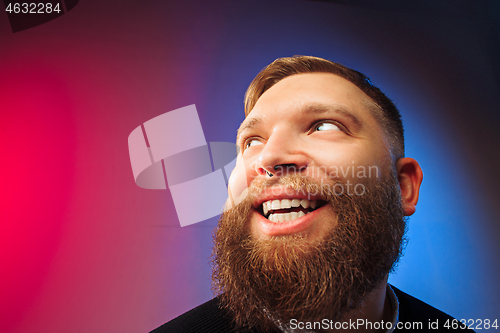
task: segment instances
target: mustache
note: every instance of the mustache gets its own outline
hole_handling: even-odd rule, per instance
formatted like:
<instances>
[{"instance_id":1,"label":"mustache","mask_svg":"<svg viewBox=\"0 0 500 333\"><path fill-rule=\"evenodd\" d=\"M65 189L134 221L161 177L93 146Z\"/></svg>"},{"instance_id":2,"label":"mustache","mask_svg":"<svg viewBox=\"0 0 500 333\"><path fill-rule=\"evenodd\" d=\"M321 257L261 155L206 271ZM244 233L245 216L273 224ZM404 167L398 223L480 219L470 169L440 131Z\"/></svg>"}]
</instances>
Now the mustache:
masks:
<instances>
[{"instance_id":1,"label":"mustache","mask_svg":"<svg viewBox=\"0 0 500 333\"><path fill-rule=\"evenodd\" d=\"M325 178L326 179L318 179L303 175L295 174L290 174L285 176L268 178L261 178L253 180L250 184L240 195L237 199L233 199L234 206L251 205L255 198L271 188L274 194L279 195L283 193L290 194L290 190L303 195L307 198L316 197L321 197L322 200L338 203L341 197L348 197L361 196L367 193L368 182L358 182L354 183L349 180ZM371 183L375 182L372 179Z\"/></svg>"}]
</instances>

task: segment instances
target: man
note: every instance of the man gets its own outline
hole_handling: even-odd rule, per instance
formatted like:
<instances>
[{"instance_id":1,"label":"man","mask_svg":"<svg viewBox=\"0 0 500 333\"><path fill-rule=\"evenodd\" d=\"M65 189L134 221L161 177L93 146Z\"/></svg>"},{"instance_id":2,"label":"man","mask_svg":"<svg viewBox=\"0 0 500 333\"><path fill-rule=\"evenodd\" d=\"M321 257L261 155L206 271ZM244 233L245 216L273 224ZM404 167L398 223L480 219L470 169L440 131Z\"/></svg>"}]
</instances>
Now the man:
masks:
<instances>
[{"instance_id":1,"label":"man","mask_svg":"<svg viewBox=\"0 0 500 333\"><path fill-rule=\"evenodd\" d=\"M418 162L404 156L403 126L399 112L392 102L361 73L320 58L304 56L278 59L261 71L251 84L245 96L245 119L238 130L237 143L239 150L236 167L229 178L229 198L215 234L213 278L218 297L165 324L153 332L295 332L340 331L386 332L405 329L419 331L463 329L463 325L451 317L387 284L388 275L399 259L404 243L405 217L414 214L423 175Z\"/></svg>"}]
</instances>

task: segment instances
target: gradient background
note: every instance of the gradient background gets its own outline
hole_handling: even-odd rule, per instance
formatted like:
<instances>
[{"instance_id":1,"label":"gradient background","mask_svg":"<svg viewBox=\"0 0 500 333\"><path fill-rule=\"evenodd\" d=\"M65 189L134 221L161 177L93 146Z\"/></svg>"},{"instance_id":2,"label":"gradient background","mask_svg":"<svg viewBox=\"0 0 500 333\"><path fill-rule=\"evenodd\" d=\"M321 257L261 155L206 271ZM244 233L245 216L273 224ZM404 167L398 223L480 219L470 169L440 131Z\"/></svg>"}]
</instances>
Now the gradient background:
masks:
<instances>
[{"instance_id":1,"label":"gradient background","mask_svg":"<svg viewBox=\"0 0 500 333\"><path fill-rule=\"evenodd\" d=\"M144 190L134 184L127 148L127 136L138 125L162 113L195 103L208 141L234 141L236 128L243 119L243 93L257 72L277 57L300 54L321 56L365 72L401 109L406 126L407 155L418 159L425 173L417 212L409 221L409 244L399 269L389 280L398 287L460 319L500 319L500 264L498 260L500 231L499 87L500 6L493 1L420 1L403 5L398 1L343 1L332 3L304 1L202 1L168 2L82 0L72 11L46 24L13 35L6 14L0 14L0 313L2 332L146 332L211 298L209 260L212 234L217 218L181 229L168 190Z\"/></svg>"}]
</instances>

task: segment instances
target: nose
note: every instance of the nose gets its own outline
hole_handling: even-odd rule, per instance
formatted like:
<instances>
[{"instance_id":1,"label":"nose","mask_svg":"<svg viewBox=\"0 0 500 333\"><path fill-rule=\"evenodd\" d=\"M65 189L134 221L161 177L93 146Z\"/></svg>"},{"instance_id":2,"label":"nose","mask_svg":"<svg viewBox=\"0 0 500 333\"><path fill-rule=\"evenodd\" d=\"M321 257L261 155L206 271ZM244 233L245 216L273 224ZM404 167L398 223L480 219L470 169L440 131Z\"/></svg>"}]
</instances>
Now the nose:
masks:
<instances>
[{"instance_id":1,"label":"nose","mask_svg":"<svg viewBox=\"0 0 500 333\"><path fill-rule=\"evenodd\" d=\"M270 177L275 176L282 176L294 173L304 172L308 165L308 159L302 148L298 139L286 132L282 133L274 132L265 144L257 159L255 167L257 174L262 175L266 175Z\"/></svg>"}]
</instances>

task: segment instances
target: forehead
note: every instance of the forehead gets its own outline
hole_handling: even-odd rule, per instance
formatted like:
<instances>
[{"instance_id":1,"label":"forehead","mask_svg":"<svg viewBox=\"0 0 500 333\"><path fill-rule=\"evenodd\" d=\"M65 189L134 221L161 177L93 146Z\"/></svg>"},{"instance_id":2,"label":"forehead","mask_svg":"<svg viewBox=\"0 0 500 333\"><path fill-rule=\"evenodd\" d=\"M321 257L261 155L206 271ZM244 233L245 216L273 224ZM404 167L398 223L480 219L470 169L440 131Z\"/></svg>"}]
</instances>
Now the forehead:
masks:
<instances>
[{"instance_id":1,"label":"forehead","mask_svg":"<svg viewBox=\"0 0 500 333\"><path fill-rule=\"evenodd\" d=\"M252 127L267 120L287 118L291 119L295 116L313 110L324 109L333 110L350 118L364 126L373 127L379 127L373 109L374 101L350 81L331 73L308 73L306 74L298 74L287 77L280 81L264 92L248 115L238 131L238 135L247 128Z\"/></svg>"}]
</instances>

